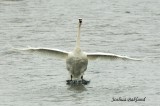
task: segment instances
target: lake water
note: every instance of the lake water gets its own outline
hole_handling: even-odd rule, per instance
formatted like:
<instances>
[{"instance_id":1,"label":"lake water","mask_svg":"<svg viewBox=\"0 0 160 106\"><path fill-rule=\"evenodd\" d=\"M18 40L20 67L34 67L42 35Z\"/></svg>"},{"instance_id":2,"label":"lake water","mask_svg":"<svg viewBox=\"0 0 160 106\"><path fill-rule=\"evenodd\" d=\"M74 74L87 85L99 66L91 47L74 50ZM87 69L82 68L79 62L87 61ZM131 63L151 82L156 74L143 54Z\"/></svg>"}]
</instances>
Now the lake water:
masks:
<instances>
[{"instance_id":1,"label":"lake water","mask_svg":"<svg viewBox=\"0 0 160 106\"><path fill-rule=\"evenodd\" d=\"M82 106L121 106L133 106L137 105L146 106L158 106L160 98L160 36L160 0L80 0L82 1L74 0L0 0L0 106L67 106L71 105ZM132 57L144 59L141 61L95 61L89 62L88 68L84 75L84 79L92 81L88 85L70 86L66 85L66 81L69 77L68 72L65 65L65 61L60 60L53 57L37 55L28 53L14 52L11 48L24 48L28 46L37 47L44 47L61 49L68 51L72 51L75 45L76 33L77 35L78 18L83 18L81 38L81 49L87 52L109 52L121 55L126 55ZM113 98L135 98L133 97L145 98L145 101L113 101Z\"/></svg>"}]
</instances>

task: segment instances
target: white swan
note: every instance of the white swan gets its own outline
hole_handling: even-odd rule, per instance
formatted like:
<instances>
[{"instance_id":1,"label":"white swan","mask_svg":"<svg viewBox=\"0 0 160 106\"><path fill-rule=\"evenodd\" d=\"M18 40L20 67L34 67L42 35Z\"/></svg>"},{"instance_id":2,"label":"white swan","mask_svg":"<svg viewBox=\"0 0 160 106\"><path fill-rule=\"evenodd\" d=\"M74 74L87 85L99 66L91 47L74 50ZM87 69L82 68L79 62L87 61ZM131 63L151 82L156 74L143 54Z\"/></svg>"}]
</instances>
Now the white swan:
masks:
<instances>
[{"instance_id":1,"label":"white swan","mask_svg":"<svg viewBox=\"0 0 160 106\"><path fill-rule=\"evenodd\" d=\"M76 42L76 46L74 50L72 52L68 52L56 49L44 48L34 48L30 47L25 49L20 49L23 50L33 52L46 54L53 55L53 56L61 58L66 59L66 64L68 72L69 71L71 77L71 81L73 79L79 80L82 79L83 81L83 75L87 68L88 62L88 60L103 59L115 59L132 60L139 60L137 59L131 58L126 56L122 56L109 53L88 53L82 52L82 50L80 48L80 31L82 23L82 19L79 19L78 30L77 38Z\"/></svg>"}]
</instances>

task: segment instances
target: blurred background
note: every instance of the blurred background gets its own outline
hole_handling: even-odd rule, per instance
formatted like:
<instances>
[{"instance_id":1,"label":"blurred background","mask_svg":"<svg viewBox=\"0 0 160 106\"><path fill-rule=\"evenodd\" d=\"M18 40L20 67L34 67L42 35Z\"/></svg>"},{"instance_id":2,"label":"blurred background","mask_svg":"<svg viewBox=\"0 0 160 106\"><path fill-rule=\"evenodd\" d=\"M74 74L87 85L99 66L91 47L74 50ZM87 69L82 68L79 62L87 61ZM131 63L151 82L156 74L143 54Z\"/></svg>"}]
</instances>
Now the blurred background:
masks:
<instances>
[{"instance_id":1,"label":"blurred background","mask_svg":"<svg viewBox=\"0 0 160 106\"><path fill-rule=\"evenodd\" d=\"M0 0L0 106L57 106L72 105L99 106L110 105L112 106L121 105L125 106L138 104L147 106L159 104L160 94L160 73L159 69L160 61L160 1L158 0L87 0L57 0ZM38 47L44 47L60 49L68 51L72 51L74 47L78 28L78 18L83 18L81 37L81 47L83 51L90 52L108 52L121 55L126 55L132 57L143 59L143 62L131 61L96 61L90 62L87 70L83 78L91 81L89 85L70 86L66 85L66 81L69 77L69 75L65 65L65 61L59 60L52 57L38 55L26 53L16 52L11 49L16 48L26 48L27 46ZM133 97L146 98L146 102L111 102L113 97L122 97L126 98Z\"/></svg>"}]
</instances>

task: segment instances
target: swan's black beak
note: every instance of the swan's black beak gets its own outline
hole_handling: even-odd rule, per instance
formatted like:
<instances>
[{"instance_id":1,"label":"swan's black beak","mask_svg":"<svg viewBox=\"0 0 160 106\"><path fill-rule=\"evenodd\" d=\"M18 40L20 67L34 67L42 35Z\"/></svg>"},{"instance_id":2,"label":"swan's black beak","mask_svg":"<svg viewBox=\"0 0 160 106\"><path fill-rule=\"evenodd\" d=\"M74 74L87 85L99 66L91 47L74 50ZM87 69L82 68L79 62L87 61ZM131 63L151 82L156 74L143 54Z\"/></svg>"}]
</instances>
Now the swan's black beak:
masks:
<instances>
[{"instance_id":1,"label":"swan's black beak","mask_svg":"<svg viewBox=\"0 0 160 106\"><path fill-rule=\"evenodd\" d=\"M82 23L82 19L80 17L79 21L80 25Z\"/></svg>"}]
</instances>

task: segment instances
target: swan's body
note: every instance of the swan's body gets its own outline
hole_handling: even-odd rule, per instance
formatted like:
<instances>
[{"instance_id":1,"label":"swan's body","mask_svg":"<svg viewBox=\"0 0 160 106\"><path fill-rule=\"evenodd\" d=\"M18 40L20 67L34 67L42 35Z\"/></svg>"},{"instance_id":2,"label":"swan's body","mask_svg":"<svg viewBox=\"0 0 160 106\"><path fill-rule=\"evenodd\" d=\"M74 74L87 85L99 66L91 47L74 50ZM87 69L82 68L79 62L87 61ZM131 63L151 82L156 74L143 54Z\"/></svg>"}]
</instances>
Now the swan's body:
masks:
<instances>
[{"instance_id":1,"label":"swan's body","mask_svg":"<svg viewBox=\"0 0 160 106\"><path fill-rule=\"evenodd\" d=\"M115 59L132 60L136 60L138 59L129 58L131 57L117 55L109 53L86 53L82 52L82 50L80 48L80 30L82 22L82 19L79 19L78 30L76 45L75 49L71 52L68 52L56 49L42 48L32 48L20 49L23 50L32 52L36 52L44 54L53 55L53 56L61 58L66 59L66 66L68 71L69 71L71 77L71 81L72 79L76 79L79 80L81 78L83 81L83 75L87 68L88 62L88 60L103 59L111 59L111 60Z\"/></svg>"},{"instance_id":2,"label":"swan's body","mask_svg":"<svg viewBox=\"0 0 160 106\"><path fill-rule=\"evenodd\" d=\"M87 68L88 63L88 59L86 54L81 51L80 49L76 48L73 52L69 53L69 54L66 60L67 69L69 72L71 76L71 81L72 79L72 77L78 79L80 79L80 77L83 78L83 75Z\"/></svg>"}]
</instances>

